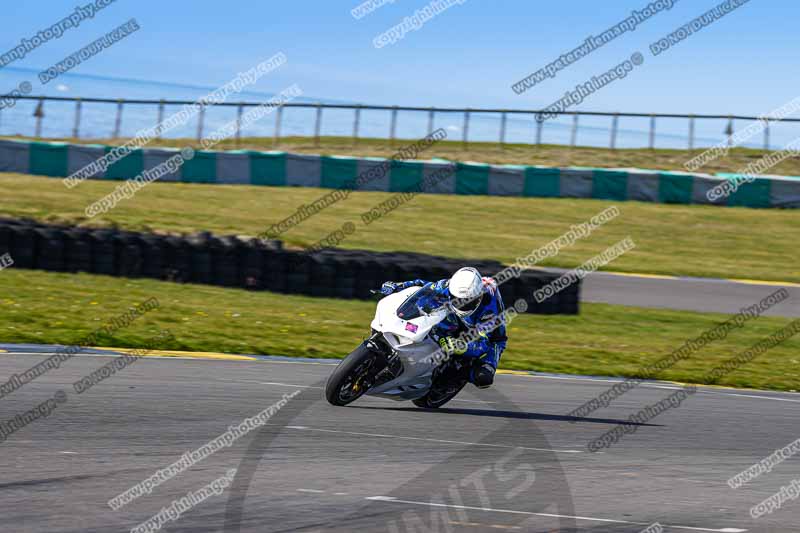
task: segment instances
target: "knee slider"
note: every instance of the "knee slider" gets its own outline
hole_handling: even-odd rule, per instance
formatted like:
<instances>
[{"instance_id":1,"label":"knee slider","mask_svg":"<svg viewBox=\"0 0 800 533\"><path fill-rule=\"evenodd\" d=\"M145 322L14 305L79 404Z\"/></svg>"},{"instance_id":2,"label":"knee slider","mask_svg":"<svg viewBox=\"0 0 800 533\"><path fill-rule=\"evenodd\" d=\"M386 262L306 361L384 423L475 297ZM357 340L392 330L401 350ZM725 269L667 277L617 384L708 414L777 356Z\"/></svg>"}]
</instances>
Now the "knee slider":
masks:
<instances>
[{"instance_id":1,"label":"knee slider","mask_svg":"<svg viewBox=\"0 0 800 533\"><path fill-rule=\"evenodd\" d=\"M483 365L474 370L474 378L473 383L479 388L485 388L490 387L493 383L495 372L495 370L488 365Z\"/></svg>"}]
</instances>

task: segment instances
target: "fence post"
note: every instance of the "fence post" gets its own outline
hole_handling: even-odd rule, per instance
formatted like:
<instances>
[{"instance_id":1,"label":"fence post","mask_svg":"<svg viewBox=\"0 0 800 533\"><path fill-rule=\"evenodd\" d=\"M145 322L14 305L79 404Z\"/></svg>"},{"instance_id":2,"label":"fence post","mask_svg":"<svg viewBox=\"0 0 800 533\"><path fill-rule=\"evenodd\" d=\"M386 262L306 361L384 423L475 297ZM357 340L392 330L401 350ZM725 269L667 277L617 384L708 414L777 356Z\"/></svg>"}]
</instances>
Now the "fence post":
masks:
<instances>
[{"instance_id":1,"label":"fence post","mask_svg":"<svg viewBox=\"0 0 800 533\"><path fill-rule=\"evenodd\" d=\"M727 137L726 142L729 149L733 146L733 141L732 137L734 133L734 123L733 118L729 116L728 124L726 128L725 133Z\"/></svg>"},{"instance_id":2,"label":"fence post","mask_svg":"<svg viewBox=\"0 0 800 533\"><path fill-rule=\"evenodd\" d=\"M42 125L42 121L44 117L43 100L42 98L39 98L39 101L34 111L34 115L37 119L36 121L35 138L41 138Z\"/></svg>"},{"instance_id":3,"label":"fence post","mask_svg":"<svg viewBox=\"0 0 800 533\"><path fill-rule=\"evenodd\" d=\"M571 148L576 146L578 126L579 119L579 115L577 113L573 115L573 124L571 134Z\"/></svg>"},{"instance_id":4,"label":"fence post","mask_svg":"<svg viewBox=\"0 0 800 533\"><path fill-rule=\"evenodd\" d=\"M243 105L240 103L237 107L237 114L236 127L235 140L236 148L240 148L241 138L241 126L243 111Z\"/></svg>"},{"instance_id":5,"label":"fence post","mask_svg":"<svg viewBox=\"0 0 800 533\"><path fill-rule=\"evenodd\" d=\"M275 147L279 145L281 134L282 117L284 106L280 105L277 110L276 116L276 120L274 132L273 145Z\"/></svg>"},{"instance_id":6,"label":"fence post","mask_svg":"<svg viewBox=\"0 0 800 533\"><path fill-rule=\"evenodd\" d=\"M649 140L649 150L653 150L655 146L655 135L656 123L656 119L655 115L651 115L650 125Z\"/></svg>"},{"instance_id":7,"label":"fence post","mask_svg":"<svg viewBox=\"0 0 800 533\"><path fill-rule=\"evenodd\" d=\"M358 140L360 124L361 106L360 103L355 109L354 121L353 130L353 146L356 146Z\"/></svg>"},{"instance_id":8,"label":"fence post","mask_svg":"<svg viewBox=\"0 0 800 533\"><path fill-rule=\"evenodd\" d=\"M537 124L536 139L536 146L541 145L542 138L543 122L544 121L539 120L535 120Z\"/></svg>"},{"instance_id":9,"label":"fence post","mask_svg":"<svg viewBox=\"0 0 800 533\"><path fill-rule=\"evenodd\" d=\"M204 117L205 113L205 109L206 105L204 101L200 105L198 120L197 133L196 135L198 143L202 140L203 136Z\"/></svg>"},{"instance_id":10,"label":"fence post","mask_svg":"<svg viewBox=\"0 0 800 533\"><path fill-rule=\"evenodd\" d=\"M612 121L611 135L610 144L610 148L615 151L616 148L616 141L618 129L619 114L614 114Z\"/></svg>"},{"instance_id":11,"label":"fence post","mask_svg":"<svg viewBox=\"0 0 800 533\"><path fill-rule=\"evenodd\" d=\"M116 119L115 120L115 125L113 134L111 138L118 139L120 134L121 128L122 114L123 108L123 99L118 99Z\"/></svg>"},{"instance_id":12,"label":"fence post","mask_svg":"<svg viewBox=\"0 0 800 533\"><path fill-rule=\"evenodd\" d=\"M163 99L139 101L143 104L158 106L158 121L156 127L151 130L157 139L161 139L165 131L164 120L167 101ZM474 112L480 113L483 109L471 108L457 110L447 108L443 112L464 112L463 122L462 145L464 149L469 149L471 118ZM77 97L65 99L75 103L73 123L70 136L78 140L81 136L83 98ZM737 145L734 115L707 117L726 121L725 133L727 147L732 148ZM508 143L508 115L517 111L505 109L492 111L500 114L499 145L504 149ZM354 110L354 118L352 135L353 147L360 143L360 129L362 112L366 107L362 104L344 106ZM35 136L41 137L43 128L44 110L44 102L53 98L44 96L36 96L37 105L33 115L36 119ZM111 138L120 139L124 106L127 100L119 98L107 103L116 103L116 115ZM696 120L704 117L691 114L674 116L688 119L688 151L696 150ZM582 111L566 111L555 115L572 115L570 147L576 147ZM612 117L609 146L613 151L618 148L620 112L603 114ZM768 152L771 148L771 127L772 117L761 116L754 119L763 122L763 149ZM309 106L316 108L315 137L315 145L320 147L322 116L326 104L318 102ZM391 112L390 139L392 147L396 145L399 106L384 107ZM237 148L241 143L243 123L242 119L244 106L256 104L241 102L237 104L237 121L235 135ZM197 140L202 141L204 137L204 125L206 106L215 104L207 102L200 102L198 111ZM652 150L656 149L657 120L659 115L651 112L650 116L648 148ZM283 106L277 106L274 143L279 144L281 133ZM428 128L430 134L434 129L436 108L432 106L418 111L428 112ZM536 145L542 145L544 123L537 120ZM523 114L537 114L537 111L524 111Z\"/></svg>"},{"instance_id":13,"label":"fence post","mask_svg":"<svg viewBox=\"0 0 800 533\"><path fill-rule=\"evenodd\" d=\"M163 126L162 125L164 118L165 104L163 99L160 99L158 107L158 115L156 129L156 138L160 141L163 130Z\"/></svg>"},{"instance_id":14,"label":"fence post","mask_svg":"<svg viewBox=\"0 0 800 533\"><path fill-rule=\"evenodd\" d=\"M470 118L471 113L469 109L467 109L464 114L464 126L462 144L464 150L468 149L468 138Z\"/></svg>"},{"instance_id":15,"label":"fence post","mask_svg":"<svg viewBox=\"0 0 800 533\"><path fill-rule=\"evenodd\" d=\"M315 146L319 148L320 140L321 123L322 115L322 107L320 102L318 102L316 108L315 134Z\"/></svg>"},{"instance_id":16,"label":"fence post","mask_svg":"<svg viewBox=\"0 0 800 533\"><path fill-rule=\"evenodd\" d=\"M506 130L507 114L504 110L501 115L500 141L501 148L502 146L503 148L505 144Z\"/></svg>"},{"instance_id":17,"label":"fence post","mask_svg":"<svg viewBox=\"0 0 800 533\"><path fill-rule=\"evenodd\" d=\"M390 146L394 148L395 142L396 131L397 115L398 111L397 106L393 106L391 114L390 131Z\"/></svg>"},{"instance_id":18,"label":"fence post","mask_svg":"<svg viewBox=\"0 0 800 533\"><path fill-rule=\"evenodd\" d=\"M72 135L73 139L79 139L79 132L81 117L81 104L82 106L81 98L77 98L76 103L75 116Z\"/></svg>"}]
</instances>

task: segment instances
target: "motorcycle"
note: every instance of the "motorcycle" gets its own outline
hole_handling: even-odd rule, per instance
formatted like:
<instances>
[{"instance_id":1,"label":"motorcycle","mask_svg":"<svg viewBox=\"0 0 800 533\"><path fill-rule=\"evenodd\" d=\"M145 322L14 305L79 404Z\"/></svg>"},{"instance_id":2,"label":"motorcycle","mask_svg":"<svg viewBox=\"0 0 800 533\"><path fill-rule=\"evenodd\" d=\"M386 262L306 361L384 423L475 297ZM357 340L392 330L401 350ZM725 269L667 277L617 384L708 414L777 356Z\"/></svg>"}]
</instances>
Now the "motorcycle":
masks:
<instances>
[{"instance_id":1,"label":"motorcycle","mask_svg":"<svg viewBox=\"0 0 800 533\"><path fill-rule=\"evenodd\" d=\"M364 395L386 398L398 401L410 400L420 408L438 408L454 398L468 382L472 361L468 358L450 355L440 348L434 330L448 315L447 302L440 302L430 283L421 287L411 287L385 297L378 302L374 319L371 323L372 334L339 364L327 381L325 392L328 402L336 406L344 406ZM460 329L451 333L455 337L465 328Z\"/></svg>"}]
</instances>

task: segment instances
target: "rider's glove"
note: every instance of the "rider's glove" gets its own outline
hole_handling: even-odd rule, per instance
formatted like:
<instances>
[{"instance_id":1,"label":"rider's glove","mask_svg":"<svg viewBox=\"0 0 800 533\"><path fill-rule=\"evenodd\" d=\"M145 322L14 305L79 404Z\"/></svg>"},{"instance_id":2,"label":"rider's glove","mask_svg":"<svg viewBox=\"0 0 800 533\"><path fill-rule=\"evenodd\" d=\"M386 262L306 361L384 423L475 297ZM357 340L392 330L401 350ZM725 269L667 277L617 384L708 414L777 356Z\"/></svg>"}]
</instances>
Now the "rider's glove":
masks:
<instances>
[{"instance_id":1,"label":"rider's glove","mask_svg":"<svg viewBox=\"0 0 800 533\"><path fill-rule=\"evenodd\" d=\"M394 282L389 281L384 283L381 287L380 292L385 295L389 295L393 293L397 290L398 286L398 284Z\"/></svg>"},{"instance_id":2,"label":"rider's glove","mask_svg":"<svg viewBox=\"0 0 800 533\"><path fill-rule=\"evenodd\" d=\"M452 337L443 337L439 339L439 343L443 351L448 354L464 354L467 348L464 342L456 339Z\"/></svg>"}]
</instances>

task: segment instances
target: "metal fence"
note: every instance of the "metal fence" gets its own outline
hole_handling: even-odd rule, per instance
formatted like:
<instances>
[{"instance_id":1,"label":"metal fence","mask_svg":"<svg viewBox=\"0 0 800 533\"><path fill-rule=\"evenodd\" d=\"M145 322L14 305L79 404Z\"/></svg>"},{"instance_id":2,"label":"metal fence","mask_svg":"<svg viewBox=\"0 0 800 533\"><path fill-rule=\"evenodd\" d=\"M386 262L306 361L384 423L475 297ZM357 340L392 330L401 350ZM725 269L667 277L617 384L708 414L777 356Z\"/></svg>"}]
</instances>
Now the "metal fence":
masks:
<instances>
[{"instance_id":1,"label":"metal fence","mask_svg":"<svg viewBox=\"0 0 800 533\"><path fill-rule=\"evenodd\" d=\"M543 122L537 121L535 116L543 110L391 106L348 104L306 103L290 102L276 108L273 144L277 146L280 142L284 108L309 108L315 110L314 135L315 145L319 146L323 119L323 110L353 110L352 139L354 144L358 143L362 111L386 111L388 120L388 139L393 146L396 139L398 112L415 112L427 114L428 122L428 132L433 131L435 118L438 113L463 113L462 142L464 149L469 145L470 121L475 114L493 115L499 118L500 124L497 142L502 146L506 144L507 121L510 116L521 116L529 120L535 128L535 135L529 144L543 145ZM725 136L733 135L736 121L763 122L763 150L770 150L770 126L774 123L789 123L800 122L800 118L779 118L737 115L683 114L571 111L551 113L572 118L569 146L576 146L581 117L607 117L610 122L609 148L616 150L620 118L649 118L648 148L656 149L657 119L683 119L687 120L688 150L695 149L695 124L697 120L715 120L725 123ZM125 106L138 105L156 106L158 111L157 125L164 120L165 106L170 105L191 105L199 102L191 100L162 100L90 98L45 96L7 96L3 98L19 100L33 100L37 102L35 113L35 137L41 138L42 124L45 118L45 102L74 102L74 119L71 137L80 138L82 107L84 103L97 103L116 107L111 137L116 138L120 136ZM198 116L196 136L198 141L204 137L204 119L206 106L236 108L237 123L235 139L237 147L241 140L240 121L245 108L265 105L261 102L202 103Z\"/></svg>"}]
</instances>

